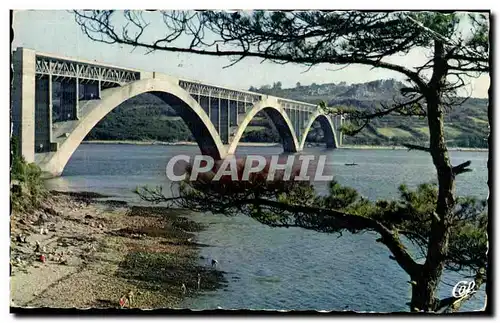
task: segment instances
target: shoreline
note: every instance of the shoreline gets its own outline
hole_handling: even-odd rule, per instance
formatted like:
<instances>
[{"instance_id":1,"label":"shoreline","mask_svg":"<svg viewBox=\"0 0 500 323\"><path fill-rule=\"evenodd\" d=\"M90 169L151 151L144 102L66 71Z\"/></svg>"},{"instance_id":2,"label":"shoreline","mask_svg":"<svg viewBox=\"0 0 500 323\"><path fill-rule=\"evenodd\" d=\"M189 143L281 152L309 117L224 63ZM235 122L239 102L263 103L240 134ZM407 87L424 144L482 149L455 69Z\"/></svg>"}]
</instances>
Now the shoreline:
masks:
<instances>
[{"instance_id":1,"label":"shoreline","mask_svg":"<svg viewBox=\"0 0 500 323\"><path fill-rule=\"evenodd\" d=\"M204 226L185 217L183 210L171 210L156 206L134 206L114 201L99 201L99 193L75 192L68 193L51 191L41 208L29 213L12 212L10 219L11 226L10 289L11 307L94 308L138 308L142 309L175 308L187 297L196 297L200 292L216 290L227 283L223 272L200 264L200 247L205 246L196 242L196 233L205 230ZM132 292L131 303L125 296ZM122 307L119 301L125 298L125 303ZM201 283L198 289L198 276ZM187 287L183 291L182 284Z\"/></svg>"},{"instance_id":2,"label":"shoreline","mask_svg":"<svg viewBox=\"0 0 500 323\"><path fill-rule=\"evenodd\" d=\"M88 141L82 141L82 144L112 144L135 145L152 145L175 146L197 146L196 142L181 141L177 142L149 141L120 140L90 140ZM408 150L408 148L401 146L385 146L363 145L344 145L339 148L342 149L365 150ZM246 142L240 142L237 146L258 147L271 147L282 146L278 143L268 143ZM454 147L448 147L448 151L459 151L482 152L489 152L488 148L455 147ZM311 147L304 147L307 148L322 147L314 145Z\"/></svg>"},{"instance_id":3,"label":"shoreline","mask_svg":"<svg viewBox=\"0 0 500 323\"><path fill-rule=\"evenodd\" d=\"M112 144L135 145L152 145L175 146L196 146L199 145L195 142L182 141L176 142L151 141L145 141L123 140L90 140L88 141L82 141L81 144ZM241 142L237 144L240 146L252 146L261 147L282 146L278 143L263 143L245 142Z\"/></svg>"},{"instance_id":4,"label":"shoreline","mask_svg":"<svg viewBox=\"0 0 500 323\"><path fill-rule=\"evenodd\" d=\"M403 146L380 146L360 145L347 145L339 147L342 149L365 150L408 150L408 148ZM460 147L448 147L448 151L468 151L487 152L490 150L487 148L482 148Z\"/></svg>"}]
</instances>

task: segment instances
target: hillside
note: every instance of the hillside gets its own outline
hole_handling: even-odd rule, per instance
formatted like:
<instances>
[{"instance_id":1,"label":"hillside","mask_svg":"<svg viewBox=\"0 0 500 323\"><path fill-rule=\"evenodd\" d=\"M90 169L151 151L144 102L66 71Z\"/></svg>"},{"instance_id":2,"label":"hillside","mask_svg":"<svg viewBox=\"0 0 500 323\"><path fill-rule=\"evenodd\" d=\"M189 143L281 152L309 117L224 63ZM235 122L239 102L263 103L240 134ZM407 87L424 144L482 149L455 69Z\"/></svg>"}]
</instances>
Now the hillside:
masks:
<instances>
[{"instance_id":1,"label":"hillside","mask_svg":"<svg viewBox=\"0 0 500 323\"><path fill-rule=\"evenodd\" d=\"M171 141L189 141L193 138L186 126L171 108L153 95L143 95L127 101L108 115L90 132L86 139L105 140L148 140ZM264 85L259 88L251 87L251 91L317 104L324 101L330 106L354 107L359 109L370 110L374 109L381 103L389 104L394 97L398 95L402 83L394 80L380 80L371 82L348 85L344 83L313 84L306 86L298 84L293 88L282 88L279 81L272 86ZM446 139L451 147L463 147L486 148L489 131L486 99L469 98L463 105L448 112L445 119ZM359 134L353 137L345 137L344 144L383 145L397 145L403 143L425 144L428 140L427 119L416 117L390 116L375 120ZM278 135L274 133L266 118L261 115L254 119L243 136L242 141L278 142ZM308 137L308 141L321 141L322 130L316 125Z\"/></svg>"},{"instance_id":2,"label":"hillside","mask_svg":"<svg viewBox=\"0 0 500 323\"><path fill-rule=\"evenodd\" d=\"M298 83L296 87L282 89L279 81L272 86L266 85L257 89L252 86L251 90L265 94L285 97L296 100L317 104L323 101L328 103L328 106L335 106L352 107L363 110L372 110L378 107L380 103L390 104L394 97L398 96L399 90L403 85L402 83L391 79L348 85L344 83L313 84L308 86L303 86ZM447 113L445 119L445 127L446 139L451 147L465 147L486 148L489 130L487 106L488 101L484 99L470 98L462 106L456 107ZM422 144L428 142L428 135L427 120L419 117L405 117L389 115L375 120L360 133L353 137L345 137L344 144L390 145L397 145L403 143L418 143Z\"/></svg>"}]
</instances>

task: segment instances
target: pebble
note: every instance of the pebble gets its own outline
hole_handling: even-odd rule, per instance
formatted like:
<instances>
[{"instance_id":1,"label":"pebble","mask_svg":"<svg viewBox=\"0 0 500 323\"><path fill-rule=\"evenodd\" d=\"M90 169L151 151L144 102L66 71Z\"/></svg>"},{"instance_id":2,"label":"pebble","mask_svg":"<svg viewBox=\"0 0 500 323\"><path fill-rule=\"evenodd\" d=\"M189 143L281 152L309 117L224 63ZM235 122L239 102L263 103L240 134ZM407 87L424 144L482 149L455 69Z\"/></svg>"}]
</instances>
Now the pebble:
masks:
<instances>
[{"instance_id":1,"label":"pebble","mask_svg":"<svg viewBox=\"0 0 500 323\"><path fill-rule=\"evenodd\" d=\"M35 252L39 252L40 250L40 245L39 241L36 241L36 243Z\"/></svg>"}]
</instances>

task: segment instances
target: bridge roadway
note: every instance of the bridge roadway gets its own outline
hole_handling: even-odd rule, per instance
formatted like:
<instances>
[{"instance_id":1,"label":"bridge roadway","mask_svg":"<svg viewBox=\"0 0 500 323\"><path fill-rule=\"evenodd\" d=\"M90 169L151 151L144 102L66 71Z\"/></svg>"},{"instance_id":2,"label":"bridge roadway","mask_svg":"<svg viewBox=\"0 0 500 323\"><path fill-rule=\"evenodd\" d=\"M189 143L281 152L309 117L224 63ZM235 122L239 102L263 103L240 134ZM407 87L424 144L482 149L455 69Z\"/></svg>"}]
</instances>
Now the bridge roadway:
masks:
<instances>
[{"instance_id":1,"label":"bridge roadway","mask_svg":"<svg viewBox=\"0 0 500 323\"><path fill-rule=\"evenodd\" d=\"M131 98L147 93L152 94L173 108L190 129L202 153L221 159L234 153L243 134L252 119L259 113L265 115L279 134L284 152L298 152L304 148L307 135L316 120L320 123L328 149L341 146L342 136L338 131L344 117L326 115L319 106L307 103L189 80L176 78L162 73L137 70L43 53L24 48L17 48L13 54L12 111L13 135L18 138L20 150L26 161L37 163L43 171L55 176L59 176L73 153L92 128L111 111Z\"/></svg>"}]
</instances>

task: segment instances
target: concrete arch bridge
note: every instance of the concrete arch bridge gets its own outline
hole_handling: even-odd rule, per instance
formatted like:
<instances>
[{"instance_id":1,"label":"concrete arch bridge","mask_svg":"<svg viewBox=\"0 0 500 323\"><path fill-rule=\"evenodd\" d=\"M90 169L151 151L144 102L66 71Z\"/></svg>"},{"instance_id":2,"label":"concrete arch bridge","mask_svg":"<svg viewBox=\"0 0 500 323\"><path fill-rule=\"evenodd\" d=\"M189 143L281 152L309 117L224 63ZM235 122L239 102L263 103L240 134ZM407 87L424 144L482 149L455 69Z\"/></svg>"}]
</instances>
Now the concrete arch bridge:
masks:
<instances>
[{"instance_id":1,"label":"concrete arch bridge","mask_svg":"<svg viewBox=\"0 0 500 323\"><path fill-rule=\"evenodd\" d=\"M24 48L18 48L13 55L12 119L14 136L18 138L21 153L28 162L35 162L46 172L54 176L59 176L73 153L92 128L111 111L127 100L145 93L154 95L173 108L190 129L202 153L218 159L234 154L242 136L249 123L259 112L264 114L279 134L285 152L298 152L303 149L309 131L316 120L321 124L327 148L337 148L341 145L342 137L338 130L344 117L327 115L316 105L193 81L175 78L164 74L123 68L47 54Z\"/></svg>"}]
</instances>

